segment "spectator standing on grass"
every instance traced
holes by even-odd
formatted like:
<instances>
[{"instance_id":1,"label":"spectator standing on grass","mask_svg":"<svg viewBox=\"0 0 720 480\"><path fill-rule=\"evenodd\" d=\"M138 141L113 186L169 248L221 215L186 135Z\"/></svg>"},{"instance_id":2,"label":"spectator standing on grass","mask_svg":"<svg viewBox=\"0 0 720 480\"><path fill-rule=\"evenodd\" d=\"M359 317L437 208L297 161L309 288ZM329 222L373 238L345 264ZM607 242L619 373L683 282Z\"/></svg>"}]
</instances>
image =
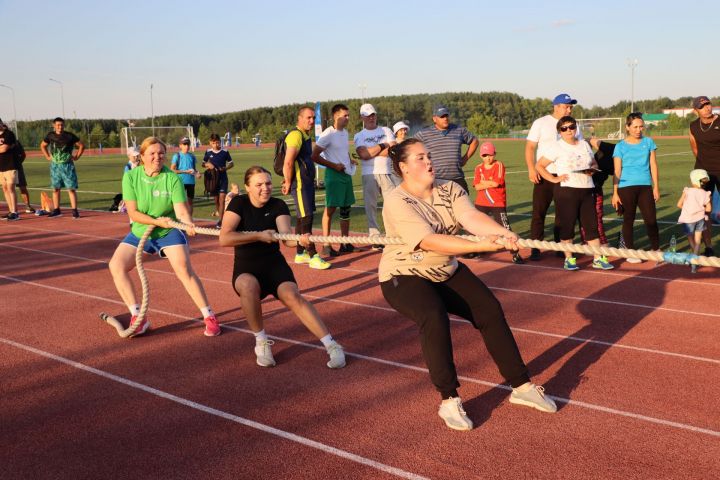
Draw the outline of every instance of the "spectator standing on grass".
<instances>
[{"instance_id":1,"label":"spectator standing on grass","mask_svg":"<svg viewBox=\"0 0 720 480\"><path fill-rule=\"evenodd\" d=\"M528 369L522 358L499 301L482 281L455 257L468 253L498 251L505 248L517 251L517 236L474 208L466 191L455 182L435 179L434 166L428 151L418 139L413 138L392 147L389 152L394 170L403 180L384 202L383 217L387 235L402 238L404 245L386 245L379 266L379 279L383 296L394 309L417 324L422 352L433 384L442 397L438 414L449 428L457 430L472 430L473 423L464 410L458 393L459 383L453 356L449 314L457 315L467 320L480 331L488 351L502 375L512 388L510 402L552 413L558 410L553 400L545 396L543 388L531 384ZM485 239L477 242L455 236L463 228Z\"/></svg>"},{"instance_id":2,"label":"spectator standing on grass","mask_svg":"<svg viewBox=\"0 0 720 480\"><path fill-rule=\"evenodd\" d=\"M235 254L232 285L241 302L242 308L249 326L255 337L256 364L263 367L273 367L276 363L271 350L272 343L265 331L261 303L263 298L271 294L296 315L311 333L322 342L330 358L326 365L330 368L341 368L345 366L345 356L342 348L333 338L314 306L299 293L298 286L292 271L280 250L279 243L273 239L274 232L291 233L290 212L285 202L272 196L273 187L270 172L259 166L252 166L245 172L244 181L247 194L238 195L233 198L223 216L223 223L219 240L222 247L234 247ZM304 234L299 241L309 247L308 234ZM284 241L285 246L294 247L296 241Z\"/></svg>"},{"instance_id":3,"label":"spectator standing on grass","mask_svg":"<svg viewBox=\"0 0 720 480\"><path fill-rule=\"evenodd\" d=\"M389 128L378 126L376 109L370 104L363 104L360 108L360 114L364 128L354 136L354 143L357 154L361 160L363 195L369 235L380 235L377 219L377 210L378 198L382 193L383 199L399 184L399 178L393 174L391 162L387 154L390 147L396 143L394 135ZM372 245L372 249L382 251L383 245Z\"/></svg>"},{"instance_id":4,"label":"spectator standing on grass","mask_svg":"<svg viewBox=\"0 0 720 480\"><path fill-rule=\"evenodd\" d=\"M291 194L294 201L296 210L296 217L295 234L312 234L315 209L315 179L316 171L315 164L312 158L313 148L310 133L315 121L315 109L305 106L300 108L295 129L291 130L285 138L285 146L286 150L283 167L283 180L281 191L283 195ZM322 270L330 268L331 264L320 257L317 252L315 244L311 243L306 246L298 243L294 260L295 264L308 264L309 268Z\"/></svg>"},{"instance_id":5,"label":"spectator standing on grass","mask_svg":"<svg viewBox=\"0 0 720 480\"><path fill-rule=\"evenodd\" d=\"M215 226L220 229L222 222L222 213L224 208L226 192L228 192L229 182L227 171L232 168L234 164L230 155L226 150L221 149L220 144L220 137L217 133L210 134L210 149L206 151L203 161L203 167L209 170L214 170L217 175L217 182L215 190L208 193L213 196L215 201L215 206L217 214L220 218Z\"/></svg>"},{"instance_id":6,"label":"spectator standing on grass","mask_svg":"<svg viewBox=\"0 0 720 480\"><path fill-rule=\"evenodd\" d=\"M409 127L404 121L398 121L393 126L393 133L395 137L397 143L401 143L406 140L409 131Z\"/></svg>"},{"instance_id":7,"label":"spectator standing on grass","mask_svg":"<svg viewBox=\"0 0 720 480\"><path fill-rule=\"evenodd\" d=\"M507 193L505 179L505 165L496 159L496 153L495 146L490 142L484 142L480 147L480 155L482 162L477 165L474 172L473 186L476 191L475 208L492 218L509 231L512 231L509 222L506 210L507 200ZM517 250L512 254L512 260L516 265L525 263Z\"/></svg>"},{"instance_id":8,"label":"spectator standing on grass","mask_svg":"<svg viewBox=\"0 0 720 480\"><path fill-rule=\"evenodd\" d=\"M451 123L449 109L443 105L439 105L434 108L432 117L433 125L425 128L416 133L414 137L423 142L430 153L437 178L443 180L451 180L457 183L469 193L468 185L465 179L463 168L478 148L479 142L472 133L464 127ZM469 145L466 153L462 154L462 145Z\"/></svg>"},{"instance_id":9,"label":"spectator standing on grass","mask_svg":"<svg viewBox=\"0 0 720 480\"><path fill-rule=\"evenodd\" d=\"M572 116L564 116L557 121L556 130L561 137L554 144L545 149L535 167L544 180L557 185L554 196L560 243L571 244L575 234L575 225L579 218L581 228L585 231L585 240L589 246L599 247L600 243L594 201L594 185L592 177L598 170L591 147L586 141L576 139L577 122ZM607 270L614 268L604 255L596 255L592 263L593 268ZM569 271L579 270L574 256L569 252L563 252L565 257L563 268ZM549 172L550 165L554 165L555 175Z\"/></svg>"},{"instance_id":10,"label":"spectator standing on grass","mask_svg":"<svg viewBox=\"0 0 720 480\"><path fill-rule=\"evenodd\" d=\"M40 148L45 158L50 162L50 170L51 186L53 190L52 200L53 204L53 209L47 217L58 217L62 215L60 208L60 193L62 188L67 188L73 219L79 218L79 213L77 207L77 196L78 180L75 163L82 155L85 149L84 145L76 135L65 130L65 124L64 119L58 117L53 120L53 131L49 132L41 143ZM75 147L78 151L73 154Z\"/></svg>"},{"instance_id":11,"label":"spectator standing on grass","mask_svg":"<svg viewBox=\"0 0 720 480\"><path fill-rule=\"evenodd\" d=\"M349 156L349 140L348 133L346 128L349 122L349 108L342 104L337 104L332 107L333 125L324 130L318 139L312 153L312 161L326 167L325 180L326 205L322 219L323 236L330 236L332 218L336 210L339 210L340 224L340 231L342 236L349 235L351 207L355 202L352 180L355 173L357 162ZM329 243L323 247L323 255L333 257L343 253L349 253L355 250L353 245L348 243L340 245L339 251L333 250Z\"/></svg>"},{"instance_id":12,"label":"spectator standing on grass","mask_svg":"<svg viewBox=\"0 0 720 480\"><path fill-rule=\"evenodd\" d=\"M657 146L651 138L644 136L645 123L640 112L627 115L626 122L627 137L616 145L613 153L614 161L614 191L612 199L612 204L615 209L622 212L623 218L622 233L626 248L635 249L633 229L636 216L636 209L640 209L652 250L659 250L659 231L656 215L656 202L660 199L659 186L659 176L656 155ZM628 258L627 263L641 263L642 259Z\"/></svg>"},{"instance_id":13,"label":"spectator standing on grass","mask_svg":"<svg viewBox=\"0 0 720 480\"><path fill-rule=\"evenodd\" d=\"M555 145L559 137L557 129L557 123L560 118L571 115L573 108L578 102L566 93L561 93L552 100L553 112L534 121L527 136L525 151L525 159L528 170L529 180L533 183L532 204L532 213L530 231L530 240L544 240L545 230L545 219L549 208L553 200L557 183L545 180L537 170L536 165L547 149ZM533 247L529 260L537 261L541 259L540 250ZM554 241L559 242L559 226L556 215L553 232ZM548 171L552 177L557 176L555 164L549 164ZM575 136L579 141L583 139L580 129L576 129Z\"/></svg>"},{"instance_id":14,"label":"spectator standing on grass","mask_svg":"<svg viewBox=\"0 0 720 480\"><path fill-rule=\"evenodd\" d=\"M8 207L8 214L1 216L2 220L10 221L14 221L19 219L16 206L17 200L15 187L18 181L18 173L16 167L15 149L17 144L15 134L0 119L0 180L2 183L3 194Z\"/></svg>"},{"instance_id":15,"label":"spectator standing on grass","mask_svg":"<svg viewBox=\"0 0 720 480\"><path fill-rule=\"evenodd\" d=\"M596 217L597 221L598 235L600 241L600 245L605 247L609 246L604 227L604 213L603 209L604 205L604 197L603 186L606 180L614 175L614 167L613 154L616 143L602 141L594 137L587 141L592 148L596 149L594 157L600 171L596 171L592 178L595 186L593 191ZM581 227L581 237L585 243L585 232Z\"/></svg>"},{"instance_id":16,"label":"spectator standing on grass","mask_svg":"<svg viewBox=\"0 0 720 480\"><path fill-rule=\"evenodd\" d=\"M195 192L196 175L197 171L196 166L197 160L194 154L189 151L190 147L190 139L184 136L180 141L180 151L174 154L171 161L171 170L179 174L182 180L186 193L190 214L193 215L193 203Z\"/></svg>"},{"instance_id":17,"label":"spectator standing on grass","mask_svg":"<svg viewBox=\"0 0 720 480\"><path fill-rule=\"evenodd\" d=\"M15 163L18 174L18 181L17 185L25 203L26 204L25 213L32 214L37 212L32 206L30 202L30 195L27 186L27 181L24 170L23 165L26 155L24 148L21 143L17 141L14 149ZM16 206L17 204L17 197L16 199Z\"/></svg>"},{"instance_id":18,"label":"spectator standing on grass","mask_svg":"<svg viewBox=\"0 0 720 480\"><path fill-rule=\"evenodd\" d=\"M712 104L708 96L700 96L693 99L692 105L698 118L690 124L690 143L693 153L696 158L695 169L703 169L707 171L709 180L703 187L712 193L716 188L720 193L720 121L717 114L713 113ZM704 256L715 256L712 245L711 222L705 222L705 229L703 233L703 240L705 244Z\"/></svg>"},{"instance_id":19,"label":"spectator standing on grass","mask_svg":"<svg viewBox=\"0 0 720 480\"><path fill-rule=\"evenodd\" d=\"M698 254L701 241L701 236L704 229L704 223L709 221L708 215L711 210L711 193L703 188L710 181L708 172L702 169L696 169L690 172L691 187L685 187L677 205L681 209L681 213L677 223L682 223L684 232L687 236L692 252L696 255ZM698 266L694 263L691 267L691 272L696 273Z\"/></svg>"}]
</instances>

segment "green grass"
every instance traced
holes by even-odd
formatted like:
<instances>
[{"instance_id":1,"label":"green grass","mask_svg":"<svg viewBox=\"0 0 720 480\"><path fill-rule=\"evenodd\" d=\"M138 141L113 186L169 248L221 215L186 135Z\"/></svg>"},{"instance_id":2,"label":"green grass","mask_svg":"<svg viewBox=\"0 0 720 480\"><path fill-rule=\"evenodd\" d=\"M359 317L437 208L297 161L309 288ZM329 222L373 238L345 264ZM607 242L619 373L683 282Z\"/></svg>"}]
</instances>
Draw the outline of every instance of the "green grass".
<instances>
[{"instance_id":1,"label":"green grass","mask_svg":"<svg viewBox=\"0 0 720 480\"><path fill-rule=\"evenodd\" d=\"M695 164L687 139L657 139L661 197L657 205L660 224L661 247L666 247L672 235L676 235L679 247L686 248L685 238L680 229L675 223L679 214L676 204L684 186L689 183L688 174ZM120 155L104 155L100 156L84 156L77 164L79 183L78 195L80 207L86 209L107 210L115 194L121 191L121 180L126 158ZM507 166L508 210L513 230L523 238L529 238L529 226L532 207L532 184L528 181L524 159L524 141L508 141L496 141L497 157ZM261 165L272 171L273 149L231 151L236 166L229 171L230 181L242 185L243 172L251 165ZM40 190L49 190L49 171L48 162L41 158L28 158L24 164L33 203L39 203ZM367 225L362 202L361 172L359 167L353 180L357 201L351 217L351 230L358 232L367 231ZM621 224L610 204L611 184L610 179L605 185L605 226L612 245L617 238ZM196 188L195 218L210 220L214 205L212 200L201 195L204 190L201 181ZM640 221L635 228L636 248L649 248L644 227ZM315 225L319 228L325 191L319 189L317 193L318 212ZM465 168L466 177L470 177L479 158L476 154ZM546 238L551 238L552 221L548 220L546 227ZM277 194L279 194L279 178L273 175ZM62 205L67 205L67 195L63 193L61 199ZM203 153L199 150L195 155L201 158ZM555 214L551 206L550 215ZM337 229L337 218L333 226ZM290 197L280 197L290 201Z\"/></svg>"}]
</instances>

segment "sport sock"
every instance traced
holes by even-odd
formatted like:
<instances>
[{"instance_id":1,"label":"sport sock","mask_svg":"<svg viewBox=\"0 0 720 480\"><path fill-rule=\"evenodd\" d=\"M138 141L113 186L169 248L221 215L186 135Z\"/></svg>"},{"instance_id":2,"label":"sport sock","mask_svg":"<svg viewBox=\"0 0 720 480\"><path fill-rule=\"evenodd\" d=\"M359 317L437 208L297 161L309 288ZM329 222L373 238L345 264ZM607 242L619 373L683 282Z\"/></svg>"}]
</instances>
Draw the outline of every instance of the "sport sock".
<instances>
[{"instance_id":1,"label":"sport sock","mask_svg":"<svg viewBox=\"0 0 720 480\"><path fill-rule=\"evenodd\" d=\"M331 334L328 334L323 337L320 340L327 349L334 341L334 340Z\"/></svg>"},{"instance_id":2,"label":"sport sock","mask_svg":"<svg viewBox=\"0 0 720 480\"><path fill-rule=\"evenodd\" d=\"M214 316L214 314L212 310L209 306L207 306L200 309L202 314L203 318Z\"/></svg>"},{"instance_id":3,"label":"sport sock","mask_svg":"<svg viewBox=\"0 0 720 480\"><path fill-rule=\"evenodd\" d=\"M256 340L256 344L260 344L260 343L268 341L268 337L264 329L258 332L254 332L254 335Z\"/></svg>"},{"instance_id":4,"label":"sport sock","mask_svg":"<svg viewBox=\"0 0 720 480\"><path fill-rule=\"evenodd\" d=\"M135 304L128 307L132 316L138 316L140 312L140 306L139 304Z\"/></svg>"}]
</instances>

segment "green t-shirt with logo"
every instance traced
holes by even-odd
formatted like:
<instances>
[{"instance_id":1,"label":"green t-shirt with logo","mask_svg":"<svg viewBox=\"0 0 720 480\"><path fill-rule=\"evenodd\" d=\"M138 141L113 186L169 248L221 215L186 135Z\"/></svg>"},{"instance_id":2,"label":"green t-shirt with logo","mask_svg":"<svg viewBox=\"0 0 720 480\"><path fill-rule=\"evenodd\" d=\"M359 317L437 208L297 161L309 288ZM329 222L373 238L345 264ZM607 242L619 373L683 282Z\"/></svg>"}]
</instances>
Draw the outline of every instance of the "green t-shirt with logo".
<instances>
[{"instance_id":1,"label":"green t-shirt with logo","mask_svg":"<svg viewBox=\"0 0 720 480\"><path fill-rule=\"evenodd\" d=\"M147 175L142 165L125 173L123 177L122 186L123 200L136 202L137 210L154 218L167 217L177 220L173 205L177 203L184 203L186 199L185 189L179 176L164 165L159 174L153 178ZM137 222L133 222L131 228L132 233L137 237L141 237L148 226ZM152 239L162 238L167 235L172 229L156 227L151 234Z\"/></svg>"}]
</instances>

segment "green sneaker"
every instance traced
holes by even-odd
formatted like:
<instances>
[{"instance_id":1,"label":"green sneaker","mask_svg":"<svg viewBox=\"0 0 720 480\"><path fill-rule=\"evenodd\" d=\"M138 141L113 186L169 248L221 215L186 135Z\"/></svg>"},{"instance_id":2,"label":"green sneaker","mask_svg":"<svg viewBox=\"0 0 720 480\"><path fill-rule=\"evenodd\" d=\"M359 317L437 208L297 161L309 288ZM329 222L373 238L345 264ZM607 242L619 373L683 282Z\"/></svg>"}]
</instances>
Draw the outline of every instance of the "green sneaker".
<instances>
[{"instance_id":1,"label":"green sneaker","mask_svg":"<svg viewBox=\"0 0 720 480\"><path fill-rule=\"evenodd\" d=\"M573 271L580 269L577 265L575 257L569 257L565 259L563 268L566 270Z\"/></svg>"},{"instance_id":2,"label":"green sneaker","mask_svg":"<svg viewBox=\"0 0 720 480\"><path fill-rule=\"evenodd\" d=\"M308 266L313 269L324 270L330 268L331 264L323 259L317 254L315 254L308 263Z\"/></svg>"},{"instance_id":3,"label":"green sneaker","mask_svg":"<svg viewBox=\"0 0 720 480\"><path fill-rule=\"evenodd\" d=\"M310 255L305 251L304 253L298 254L295 255L294 262L296 264L305 264L310 263L311 259Z\"/></svg>"},{"instance_id":4,"label":"green sneaker","mask_svg":"<svg viewBox=\"0 0 720 480\"><path fill-rule=\"evenodd\" d=\"M609 270L611 270L615 267L611 264L610 264L606 256L601 256L596 259L594 259L592 263L592 267L596 269Z\"/></svg>"}]
</instances>

